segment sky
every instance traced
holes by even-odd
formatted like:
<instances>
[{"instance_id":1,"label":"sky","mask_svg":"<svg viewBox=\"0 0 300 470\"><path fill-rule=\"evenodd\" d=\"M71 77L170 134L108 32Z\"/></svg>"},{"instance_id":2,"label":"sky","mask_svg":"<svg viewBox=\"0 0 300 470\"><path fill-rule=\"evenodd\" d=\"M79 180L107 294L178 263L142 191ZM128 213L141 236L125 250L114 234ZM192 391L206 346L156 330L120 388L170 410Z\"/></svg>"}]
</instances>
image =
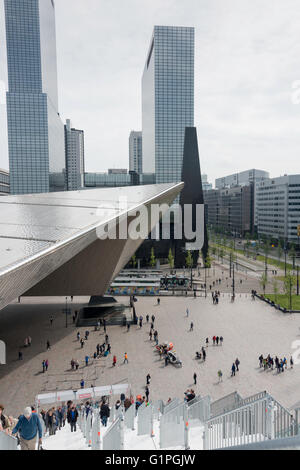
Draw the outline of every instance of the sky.
<instances>
[{"instance_id":1,"label":"sky","mask_svg":"<svg viewBox=\"0 0 300 470\"><path fill-rule=\"evenodd\" d=\"M73 126L85 130L86 171L105 171L109 168L128 168L128 141L130 130L141 130L141 79L154 25L194 26L196 37L195 70L195 124L197 128L202 170L212 183L218 177L252 168L267 170L273 177L288 173L300 173L300 98L292 87L300 87L300 0L68 0L55 0L56 16L59 93L59 106L62 117L71 119Z\"/></svg>"}]
</instances>

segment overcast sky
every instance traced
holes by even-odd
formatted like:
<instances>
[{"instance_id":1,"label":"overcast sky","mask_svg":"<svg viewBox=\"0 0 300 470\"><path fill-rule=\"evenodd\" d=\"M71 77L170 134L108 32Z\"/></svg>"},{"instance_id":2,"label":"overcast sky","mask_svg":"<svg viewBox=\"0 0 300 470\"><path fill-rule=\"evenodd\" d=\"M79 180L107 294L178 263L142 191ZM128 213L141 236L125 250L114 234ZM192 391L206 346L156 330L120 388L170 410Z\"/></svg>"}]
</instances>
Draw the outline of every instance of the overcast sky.
<instances>
[{"instance_id":1,"label":"overcast sky","mask_svg":"<svg viewBox=\"0 0 300 470\"><path fill-rule=\"evenodd\" d=\"M287 173L300 173L300 105L292 102L292 84L300 79L300 0L56 0L56 17L60 110L63 118L71 118L73 125L85 130L86 158L86 171L104 171L108 168L128 167L128 139L130 130L141 130L141 78L154 25L194 26L196 30L195 85L195 122L198 132L202 171L207 173L210 181L214 182L215 178L254 167L270 171L272 177Z\"/></svg>"}]
</instances>

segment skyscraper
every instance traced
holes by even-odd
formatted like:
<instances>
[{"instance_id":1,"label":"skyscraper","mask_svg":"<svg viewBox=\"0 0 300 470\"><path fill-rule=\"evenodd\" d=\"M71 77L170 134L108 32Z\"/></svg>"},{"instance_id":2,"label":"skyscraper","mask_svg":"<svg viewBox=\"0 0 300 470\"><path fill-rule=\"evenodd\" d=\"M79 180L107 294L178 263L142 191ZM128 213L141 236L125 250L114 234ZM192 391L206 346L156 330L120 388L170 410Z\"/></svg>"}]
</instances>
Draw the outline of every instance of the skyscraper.
<instances>
[{"instance_id":1,"label":"skyscraper","mask_svg":"<svg viewBox=\"0 0 300 470\"><path fill-rule=\"evenodd\" d=\"M70 191L78 190L84 187L84 131L76 129L71 127L71 121L68 119L65 126L65 141L66 161L67 189Z\"/></svg>"},{"instance_id":2,"label":"skyscraper","mask_svg":"<svg viewBox=\"0 0 300 470\"><path fill-rule=\"evenodd\" d=\"M156 173L156 183L177 182L181 180L184 143L185 127L194 127L194 28L188 27L155 26L144 70L142 82L142 124L143 146L143 171L147 173Z\"/></svg>"},{"instance_id":3,"label":"skyscraper","mask_svg":"<svg viewBox=\"0 0 300 470\"><path fill-rule=\"evenodd\" d=\"M142 149L142 132L131 131L129 139L129 171L139 173L137 174L142 174L143 172Z\"/></svg>"},{"instance_id":4,"label":"skyscraper","mask_svg":"<svg viewBox=\"0 0 300 470\"><path fill-rule=\"evenodd\" d=\"M65 189L65 164L64 127L58 112L55 17L55 11L54 0L4 0L6 31L8 90L6 97L7 105L7 116L8 146L11 193L16 194L47 192Z\"/></svg>"}]
</instances>

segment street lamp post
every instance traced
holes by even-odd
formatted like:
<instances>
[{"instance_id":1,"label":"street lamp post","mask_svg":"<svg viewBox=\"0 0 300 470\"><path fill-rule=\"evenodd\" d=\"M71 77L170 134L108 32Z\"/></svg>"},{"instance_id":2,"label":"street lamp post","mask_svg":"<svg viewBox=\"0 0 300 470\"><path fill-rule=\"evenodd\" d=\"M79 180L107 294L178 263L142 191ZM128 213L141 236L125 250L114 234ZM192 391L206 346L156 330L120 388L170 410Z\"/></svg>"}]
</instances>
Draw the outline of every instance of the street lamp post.
<instances>
[{"instance_id":1,"label":"street lamp post","mask_svg":"<svg viewBox=\"0 0 300 470\"><path fill-rule=\"evenodd\" d=\"M205 277L205 298L207 298L207 281L206 268L207 270L206 265L206 261L204 265Z\"/></svg>"},{"instance_id":2,"label":"street lamp post","mask_svg":"<svg viewBox=\"0 0 300 470\"><path fill-rule=\"evenodd\" d=\"M285 276L286 278L287 270L287 247L286 244L284 248L285 258Z\"/></svg>"},{"instance_id":3,"label":"street lamp post","mask_svg":"<svg viewBox=\"0 0 300 470\"><path fill-rule=\"evenodd\" d=\"M297 296L299 296L299 265L297 265Z\"/></svg>"},{"instance_id":4,"label":"street lamp post","mask_svg":"<svg viewBox=\"0 0 300 470\"><path fill-rule=\"evenodd\" d=\"M235 283L234 268L234 263L233 265L233 271L232 286L232 294L234 300L235 294Z\"/></svg>"},{"instance_id":5,"label":"street lamp post","mask_svg":"<svg viewBox=\"0 0 300 470\"><path fill-rule=\"evenodd\" d=\"M68 313L67 300L67 296L66 299L66 307L65 311L66 315L66 328L68 328Z\"/></svg>"}]
</instances>

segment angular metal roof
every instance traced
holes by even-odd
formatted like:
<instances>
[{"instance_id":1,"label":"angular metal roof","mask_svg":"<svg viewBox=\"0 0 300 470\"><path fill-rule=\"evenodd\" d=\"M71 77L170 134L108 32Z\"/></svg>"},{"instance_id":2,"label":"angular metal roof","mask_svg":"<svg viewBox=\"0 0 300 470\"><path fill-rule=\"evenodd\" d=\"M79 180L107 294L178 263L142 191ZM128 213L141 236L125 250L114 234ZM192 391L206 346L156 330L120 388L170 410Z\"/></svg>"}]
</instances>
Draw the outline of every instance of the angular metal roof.
<instances>
[{"instance_id":1,"label":"angular metal roof","mask_svg":"<svg viewBox=\"0 0 300 470\"><path fill-rule=\"evenodd\" d=\"M79 253L83 247L95 241L95 233L97 228L118 217L122 213L132 210L142 204L149 205L152 201L171 202L177 196L183 187L183 183L167 184L113 188L92 189L80 191L16 196L0 196L0 308L8 302L4 300L5 295L3 286L7 281L6 277L14 271L40 260L45 270L40 266L38 270L28 283L20 282L25 285L19 288L15 281L15 294L12 300L25 292L60 266L61 262L52 262L51 266L47 257L62 249L62 254L67 252L63 249L73 243L73 255ZM119 200L123 201L126 197L127 209L120 207ZM93 233L93 237L87 242L87 236ZM70 253L63 261L71 258ZM23 276L27 274L25 269ZM74 249L77 242L78 247ZM13 282L11 277L9 282Z\"/></svg>"}]
</instances>

